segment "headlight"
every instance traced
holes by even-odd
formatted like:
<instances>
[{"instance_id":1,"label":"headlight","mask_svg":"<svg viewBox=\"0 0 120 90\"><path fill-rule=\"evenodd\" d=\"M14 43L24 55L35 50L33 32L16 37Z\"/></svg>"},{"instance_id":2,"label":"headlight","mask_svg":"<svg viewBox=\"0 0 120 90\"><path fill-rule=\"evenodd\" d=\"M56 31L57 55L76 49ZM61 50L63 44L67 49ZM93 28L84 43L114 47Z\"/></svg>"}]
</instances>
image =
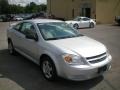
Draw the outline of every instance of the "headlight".
<instances>
[{"instance_id":1,"label":"headlight","mask_svg":"<svg viewBox=\"0 0 120 90\"><path fill-rule=\"evenodd\" d=\"M81 56L69 54L64 54L63 57L64 61L69 64L74 64L81 65L85 65L85 60L84 62L85 59Z\"/></svg>"},{"instance_id":2,"label":"headlight","mask_svg":"<svg viewBox=\"0 0 120 90\"><path fill-rule=\"evenodd\" d=\"M110 54L110 53L108 49L107 49L106 53L108 57Z\"/></svg>"}]
</instances>

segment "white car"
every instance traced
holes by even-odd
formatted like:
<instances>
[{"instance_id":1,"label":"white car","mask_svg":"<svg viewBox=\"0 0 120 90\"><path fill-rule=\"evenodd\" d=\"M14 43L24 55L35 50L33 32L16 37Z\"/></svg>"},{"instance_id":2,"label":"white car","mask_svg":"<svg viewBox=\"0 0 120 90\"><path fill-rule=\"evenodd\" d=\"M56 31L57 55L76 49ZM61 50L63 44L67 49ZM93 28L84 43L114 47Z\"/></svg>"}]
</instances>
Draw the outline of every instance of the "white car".
<instances>
[{"instance_id":1,"label":"white car","mask_svg":"<svg viewBox=\"0 0 120 90\"><path fill-rule=\"evenodd\" d=\"M12 19L15 21L22 21L23 19L23 18L19 16L16 16Z\"/></svg>"},{"instance_id":2,"label":"white car","mask_svg":"<svg viewBox=\"0 0 120 90\"><path fill-rule=\"evenodd\" d=\"M15 54L15 50L16 51L23 55L35 63L39 65L40 65L42 72L44 76L47 80L53 80L57 78L57 76L72 80L85 80L89 79L94 78L101 75L110 69L111 65L111 62L112 58L107 49L103 44L95 40L81 34L79 31L72 28L69 25L62 21L57 20L43 19L35 19L37 20L33 20L23 21L11 27L7 30L8 41L8 45L9 53L11 54Z\"/></svg>"},{"instance_id":3,"label":"white car","mask_svg":"<svg viewBox=\"0 0 120 90\"><path fill-rule=\"evenodd\" d=\"M76 29L83 28L94 28L96 24L95 20L93 19L92 19L85 17L78 17L73 20L65 21L65 22Z\"/></svg>"}]
</instances>

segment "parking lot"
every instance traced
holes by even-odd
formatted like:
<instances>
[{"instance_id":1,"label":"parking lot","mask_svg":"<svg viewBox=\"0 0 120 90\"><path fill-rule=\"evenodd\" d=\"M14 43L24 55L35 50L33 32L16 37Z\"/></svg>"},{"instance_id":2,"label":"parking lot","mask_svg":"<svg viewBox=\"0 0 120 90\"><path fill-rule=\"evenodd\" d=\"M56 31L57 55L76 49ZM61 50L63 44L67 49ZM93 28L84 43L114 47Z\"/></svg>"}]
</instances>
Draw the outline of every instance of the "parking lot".
<instances>
[{"instance_id":1,"label":"parking lot","mask_svg":"<svg viewBox=\"0 0 120 90\"><path fill-rule=\"evenodd\" d=\"M0 23L0 90L119 90L120 88L120 26L108 25L97 25L96 28L92 29L80 29L80 32L101 42L106 45L113 58L111 70L103 76L90 80L84 81L76 81L78 82L61 79L58 79L58 80L54 82L50 82L44 79L40 71L40 70L39 66L38 66L22 56L18 54L14 56L10 55L9 54L7 50L7 42L6 29L8 28L9 24L10 23Z\"/></svg>"}]
</instances>

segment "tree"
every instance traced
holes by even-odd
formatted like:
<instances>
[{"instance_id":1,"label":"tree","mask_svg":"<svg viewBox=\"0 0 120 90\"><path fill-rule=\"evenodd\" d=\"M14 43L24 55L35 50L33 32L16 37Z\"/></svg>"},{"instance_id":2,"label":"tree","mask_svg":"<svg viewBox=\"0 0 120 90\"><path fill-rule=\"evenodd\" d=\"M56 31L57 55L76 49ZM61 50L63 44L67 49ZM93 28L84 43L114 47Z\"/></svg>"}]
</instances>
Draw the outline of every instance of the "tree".
<instances>
[{"instance_id":1,"label":"tree","mask_svg":"<svg viewBox=\"0 0 120 90\"><path fill-rule=\"evenodd\" d=\"M9 13L15 14L24 13L24 7L23 7L19 5L9 5Z\"/></svg>"},{"instance_id":2,"label":"tree","mask_svg":"<svg viewBox=\"0 0 120 90\"><path fill-rule=\"evenodd\" d=\"M3 14L8 14L9 12L9 5L7 0L0 0L0 13Z\"/></svg>"},{"instance_id":3,"label":"tree","mask_svg":"<svg viewBox=\"0 0 120 90\"><path fill-rule=\"evenodd\" d=\"M42 11L44 11L45 12L47 8L48 7L44 4L38 5L36 3L32 2L27 5L24 7L23 7L19 5L13 5L9 4L11 5L8 4L8 0L0 0L0 14L13 14L26 13L38 13Z\"/></svg>"},{"instance_id":4,"label":"tree","mask_svg":"<svg viewBox=\"0 0 120 90\"><path fill-rule=\"evenodd\" d=\"M47 6L45 4L42 4L38 6L41 7L41 11L46 11L47 10Z\"/></svg>"},{"instance_id":5,"label":"tree","mask_svg":"<svg viewBox=\"0 0 120 90\"><path fill-rule=\"evenodd\" d=\"M38 6L33 2L32 2L25 7L25 12L30 13L36 13L37 12L37 8Z\"/></svg>"}]
</instances>

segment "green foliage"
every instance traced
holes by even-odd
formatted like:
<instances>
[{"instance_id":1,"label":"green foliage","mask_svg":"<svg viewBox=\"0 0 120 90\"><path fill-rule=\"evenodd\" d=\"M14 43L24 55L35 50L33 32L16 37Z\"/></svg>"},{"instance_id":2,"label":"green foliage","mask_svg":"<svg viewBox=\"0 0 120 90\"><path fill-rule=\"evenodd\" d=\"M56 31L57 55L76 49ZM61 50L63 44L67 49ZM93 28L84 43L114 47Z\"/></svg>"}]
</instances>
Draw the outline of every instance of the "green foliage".
<instances>
[{"instance_id":1,"label":"green foliage","mask_svg":"<svg viewBox=\"0 0 120 90\"><path fill-rule=\"evenodd\" d=\"M46 5L43 4L39 5L38 5L33 2L32 2L24 7L19 5L9 5L7 1L8 0L0 0L0 14L13 14L26 13L36 13L42 11L46 11L47 7L46 9Z\"/></svg>"},{"instance_id":2,"label":"green foliage","mask_svg":"<svg viewBox=\"0 0 120 90\"><path fill-rule=\"evenodd\" d=\"M33 2L32 2L25 7L25 12L28 13L34 13L42 11L46 11L47 8L46 5L42 4L41 5L37 5Z\"/></svg>"},{"instance_id":3,"label":"green foliage","mask_svg":"<svg viewBox=\"0 0 120 90\"><path fill-rule=\"evenodd\" d=\"M28 13L36 13L37 11L37 5L33 2L32 2L25 7L25 12Z\"/></svg>"},{"instance_id":4,"label":"green foliage","mask_svg":"<svg viewBox=\"0 0 120 90\"><path fill-rule=\"evenodd\" d=\"M1 13L8 14L9 12L9 5L7 0L0 0L0 15Z\"/></svg>"},{"instance_id":5,"label":"green foliage","mask_svg":"<svg viewBox=\"0 0 120 90\"><path fill-rule=\"evenodd\" d=\"M12 14L10 13L15 14L24 13L24 7L23 7L19 5L9 5L9 14Z\"/></svg>"}]
</instances>

